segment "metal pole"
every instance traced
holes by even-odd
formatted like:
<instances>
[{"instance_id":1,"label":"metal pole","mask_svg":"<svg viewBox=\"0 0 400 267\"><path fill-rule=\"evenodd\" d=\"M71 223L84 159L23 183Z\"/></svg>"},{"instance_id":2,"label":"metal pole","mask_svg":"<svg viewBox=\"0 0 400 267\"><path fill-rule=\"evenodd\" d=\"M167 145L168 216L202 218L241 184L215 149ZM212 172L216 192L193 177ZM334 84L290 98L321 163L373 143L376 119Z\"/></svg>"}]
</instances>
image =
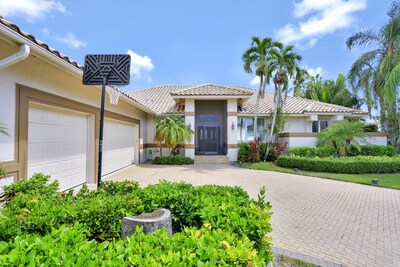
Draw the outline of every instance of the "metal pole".
<instances>
[{"instance_id":1,"label":"metal pole","mask_svg":"<svg viewBox=\"0 0 400 267\"><path fill-rule=\"evenodd\" d=\"M101 103L100 122L99 140L99 144L98 163L98 171L97 188L99 188L101 182L102 170L102 162L103 142L103 137L104 117L104 109L105 97L106 77L103 78L102 87Z\"/></svg>"}]
</instances>

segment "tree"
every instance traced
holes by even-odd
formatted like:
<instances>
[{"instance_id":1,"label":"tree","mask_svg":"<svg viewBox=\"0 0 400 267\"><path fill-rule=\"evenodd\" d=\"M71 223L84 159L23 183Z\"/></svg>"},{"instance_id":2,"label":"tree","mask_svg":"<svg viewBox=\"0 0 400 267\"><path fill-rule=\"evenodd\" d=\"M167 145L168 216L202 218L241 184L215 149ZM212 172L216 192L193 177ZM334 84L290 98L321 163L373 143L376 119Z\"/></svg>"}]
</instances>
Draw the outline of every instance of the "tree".
<instances>
[{"instance_id":1,"label":"tree","mask_svg":"<svg viewBox=\"0 0 400 267\"><path fill-rule=\"evenodd\" d=\"M301 68L297 68L294 83L293 96L296 97L302 97L302 92L307 85L306 81L310 79L311 77L307 70Z\"/></svg>"},{"instance_id":2,"label":"tree","mask_svg":"<svg viewBox=\"0 0 400 267\"><path fill-rule=\"evenodd\" d=\"M370 47L373 49L362 54L353 64L348 75L353 84L358 84L364 89L363 92L370 95L379 100L380 120L381 126L389 135L389 139L400 153L400 132L398 128L390 128L397 127L398 123L399 111L397 107L399 99L399 93L398 88L400 81L400 2L393 2L387 13L389 19L378 32L370 29L359 32L348 38L346 44L350 50L356 46L363 46ZM366 95L366 100L370 97Z\"/></svg>"},{"instance_id":3,"label":"tree","mask_svg":"<svg viewBox=\"0 0 400 267\"><path fill-rule=\"evenodd\" d=\"M261 40L259 37L253 35L252 40L251 47L246 50L242 56L242 60L244 61L244 70L248 73L252 73L255 68L255 74L260 77L260 82L259 89L257 93L256 106L254 121L254 140L258 138L257 129L258 120L257 122L259 107L260 99L264 97L265 89L266 85L270 83L269 82L272 76L270 65L272 51L282 47L282 44L278 42L274 42L271 38L265 38Z\"/></svg>"},{"instance_id":4,"label":"tree","mask_svg":"<svg viewBox=\"0 0 400 267\"><path fill-rule=\"evenodd\" d=\"M185 144L185 141L190 141L194 132L183 122L179 116L168 116L161 119L156 120L156 131L154 139L160 143L160 152L162 148L161 145L164 140L167 147L171 148L171 152L170 155L178 155L178 149Z\"/></svg>"},{"instance_id":5,"label":"tree","mask_svg":"<svg viewBox=\"0 0 400 267\"><path fill-rule=\"evenodd\" d=\"M339 156L344 156L349 155L350 151L350 144L354 145L358 149L360 150L360 142L366 143L366 138L368 135L364 130L364 124L358 121L341 120L334 123L332 127L326 128L318 135L317 146L329 146L334 147L337 151Z\"/></svg>"},{"instance_id":6,"label":"tree","mask_svg":"<svg viewBox=\"0 0 400 267\"><path fill-rule=\"evenodd\" d=\"M358 108L361 106L361 102L355 93L352 93L347 87L346 82L346 78L343 74L339 74L335 80L323 80L321 76L318 73L315 77L311 77L310 81L307 84L306 90L302 93L302 97L322 102L334 104L352 108Z\"/></svg>"},{"instance_id":7,"label":"tree","mask_svg":"<svg viewBox=\"0 0 400 267\"><path fill-rule=\"evenodd\" d=\"M274 134L278 136L280 131L276 129L276 123L279 113L283 112L283 104L285 101L289 90L288 86L289 80L294 78L297 70L299 69L298 64L301 61L302 57L293 51L295 46L289 45L287 46L283 46L278 50L271 50L271 60L270 69L274 74L273 80L275 89L274 94L274 111L273 109L271 128L269 132L269 138L267 147L265 155L268 155L272 142L272 138Z\"/></svg>"},{"instance_id":8,"label":"tree","mask_svg":"<svg viewBox=\"0 0 400 267\"><path fill-rule=\"evenodd\" d=\"M0 134L2 134L8 136L9 136L8 130L5 126L4 124L0 123ZM2 166L0 163L0 179L6 176L7 176L7 172L6 171Z\"/></svg>"}]
</instances>

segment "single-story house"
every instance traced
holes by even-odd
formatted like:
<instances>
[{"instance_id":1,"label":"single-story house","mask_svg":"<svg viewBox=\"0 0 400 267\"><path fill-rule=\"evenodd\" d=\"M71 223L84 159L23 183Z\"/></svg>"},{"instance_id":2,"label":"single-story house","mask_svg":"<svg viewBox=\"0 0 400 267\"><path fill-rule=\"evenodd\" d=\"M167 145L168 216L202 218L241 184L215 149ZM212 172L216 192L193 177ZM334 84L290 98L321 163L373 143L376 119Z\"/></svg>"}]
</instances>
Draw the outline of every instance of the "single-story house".
<instances>
[{"instance_id":1,"label":"single-story house","mask_svg":"<svg viewBox=\"0 0 400 267\"><path fill-rule=\"evenodd\" d=\"M0 123L6 125L11 136L0 135L0 161L8 173L8 178L0 180L1 186L28 177L37 172L45 173L60 181L60 186L63 190L87 183L94 183L97 171L101 86L84 86L82 82L83 68L73 60L38 40L34 36L22 31L18 26L0 17ZM163 86L121 94L118 105L110 105L107 94L104 133L103 167L102 174L107 175L130 165L140 163L159 155L158 146L154 141L155 128L154 123L157 118L172 114L181 114L195 133L191 141L185 144L184 155L192 158L203 155L227 155L230 161L237 161L238 143L253 139L253 130L256 90L236 86L223 86L211 84L194 86ZM364 111L293 97L287 97L287 108L289 115L287 125L280 139L291 146L306 145L315 145L317 133L337 120L367 116ZM258 129L262 131L268 123L273 105L272 95L267 93L260 105ZM369 141L379 144L386 144L386 136L378 133Z\"/></svg>"}]
</instances>

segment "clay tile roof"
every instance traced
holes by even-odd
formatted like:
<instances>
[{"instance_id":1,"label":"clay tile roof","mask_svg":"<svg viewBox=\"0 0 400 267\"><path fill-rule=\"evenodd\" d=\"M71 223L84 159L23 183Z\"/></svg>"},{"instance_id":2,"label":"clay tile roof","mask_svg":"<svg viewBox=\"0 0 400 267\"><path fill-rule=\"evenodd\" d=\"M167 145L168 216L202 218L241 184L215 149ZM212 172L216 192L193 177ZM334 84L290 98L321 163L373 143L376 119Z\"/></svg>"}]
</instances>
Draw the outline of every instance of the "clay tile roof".
<instances>
[{"instance_id":1,"label":"clay tile roof","mask_svg":"<svg viewBox=\"0 0 400 267\"><path fill-rule=\"evenodd\" d=\"M367 115L367 112L360 110L327 103L315 101L313 100L297 97L288 96L286 100L286 104L285 108L289 114L319 113L347 113L355 115ZM264 96L260 101L259 114L269 114L273 110L274 106L273 100L275 96L271 93L266 92ZM239 111L239 113L246 114L255 114L256 93L249 100L242 105L242 111Z\"/></svg>"},{"instance_id":2,"label":"clay tile roof","mask_svg":"<svg viewBox=\"0 0 400 267\"><path fill-rule=\"evenodd\" d=\"M6 20L0 16L0 23L10 29L24 37L46 50L64 60L74 66L82 70L83 70L83 66L80 65L65 55L64 55L58 51L52 48L48 45L35 38L36 37L32 35L23 31L16 25Z\"/></svg>"},{"instance_id":3,"label":"clay tile roof","mask_svg":"<svg viewBox=\"0 0 400 267\"><path fill-rule=\"evenodd\" d=\"M132 92L127 94L138 102L154 111L155 113L160 115L177 113L184 114L184 108L181 103L176 103L172 96L225 96L252 96L248 100L244 102L238 112L243 115L250 115L255 113L255 106L257 94L255 90L238 86L224 86L209 84L204 85L194 86L160 86ZM354 109L320 102L302 98L288 96L286 100L286 107L289 114L320 113L346 113L356 115L366 115L367 113L361 110ZM274 108L273 99L274 94L266 92L264 97L260 102L259 113L269 115Z\"/></svg>"},{"instance_id":4,"label":"clay tile roof","mask_svg":"<svg viewBox=\"0 0 400 267\"><path fill-rule=\"evenodd\" d=\"M254 94L254 90L243 88L231 86L223 86L212 84L203 84L205 85L200 85L176 91L172 91L171 94L173 96L250 96Z\"/></svg>"}]
</instances>

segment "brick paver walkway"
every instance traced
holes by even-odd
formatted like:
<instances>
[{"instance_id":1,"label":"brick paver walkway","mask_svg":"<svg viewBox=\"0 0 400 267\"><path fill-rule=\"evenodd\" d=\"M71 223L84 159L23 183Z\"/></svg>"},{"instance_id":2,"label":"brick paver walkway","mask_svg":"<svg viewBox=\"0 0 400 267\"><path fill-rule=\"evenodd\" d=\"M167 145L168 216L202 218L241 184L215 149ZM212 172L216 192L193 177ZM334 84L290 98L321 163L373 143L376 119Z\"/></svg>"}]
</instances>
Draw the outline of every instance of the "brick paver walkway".
<instances>
[{"instance_id":1,"label":"brick paver walkway","mask_svg":"<svg viewBox=\"0 0 400 267\"><path fill-rule=\"evenodd\" d=\"M175 181L185 180L195 185L211 184L228 185L238 185L248 191L250 196L256 197L260 186L266 186L268 199L271 203L274 214L272 218L273 234L272 232L274 246L305 255L348 266L400 266L400 190L395 190L331 180L308 177L297 175L243 169L225 165L208 165L176 166L172 167L148 165L139 165L124 170L108 178L114 180L135 179L143 186L152 183L156 183L160 179Z\"/></svg>"}]
</instances>

